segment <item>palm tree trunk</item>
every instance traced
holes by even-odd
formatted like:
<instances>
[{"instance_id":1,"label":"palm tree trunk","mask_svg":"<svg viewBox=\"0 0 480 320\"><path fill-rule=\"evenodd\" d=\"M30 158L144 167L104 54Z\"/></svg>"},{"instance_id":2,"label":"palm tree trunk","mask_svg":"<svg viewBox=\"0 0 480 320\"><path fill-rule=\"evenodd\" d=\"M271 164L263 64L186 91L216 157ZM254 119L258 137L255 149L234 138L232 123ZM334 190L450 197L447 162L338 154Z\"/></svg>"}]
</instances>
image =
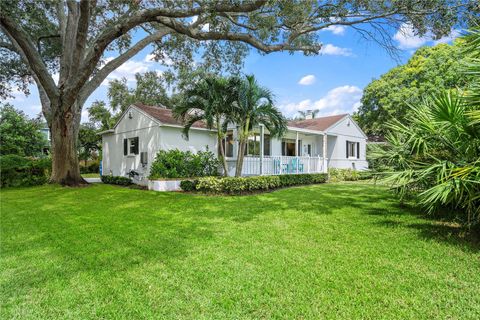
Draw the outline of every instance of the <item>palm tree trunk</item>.
<instances>
[{"instance_id":1,"label":"palm tree trunk","mask_svg":"<svg viewBox=\"0 0 480 320\"><path fill-rule=\"evenodd\" d=\"M242 173L243 165L245 150L246 143L248 139L250 120L249 116L247 118L244 127L240 133L239 144L239 148L237 157L236 170L236 177L240 177Z\"/></svg>"},{"instance_id":2,"label":"palm tree trunk","mask_svg":"<svg viewBox=\"0 0 480 320\"><path fill-rule=\"evenodd\" d=\"M228 177L228 166L226 161L225 152L225 147L222 142L222 137L219 133L217 136L220 150L220 156L224 172L223 175L226 177Z\"/></svg>"},{"instance_id":3,"label":"palm tree trunk","mask_svg":"<svg viewBox=\"0 0 480 320\"><path fill-rule=\"evenodd\" d=\"M236 177L240 177L242 173L244 156L245 148L245 141L242 139L239 140L239 145L237 157L236 167L236 171L235 175Z\"/></svg>"}]
</instances>

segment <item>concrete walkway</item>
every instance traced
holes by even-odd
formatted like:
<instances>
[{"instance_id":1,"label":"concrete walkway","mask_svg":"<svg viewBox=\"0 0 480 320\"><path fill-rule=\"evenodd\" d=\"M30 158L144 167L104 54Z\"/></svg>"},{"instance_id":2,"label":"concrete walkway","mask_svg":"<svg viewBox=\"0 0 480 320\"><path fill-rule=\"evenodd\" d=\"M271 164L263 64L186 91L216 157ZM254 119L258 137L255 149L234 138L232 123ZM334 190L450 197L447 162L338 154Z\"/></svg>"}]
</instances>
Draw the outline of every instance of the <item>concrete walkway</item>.
<instances>
[{"instance_id":1,"label":"concrete walkway","mask_svg":"<svg viewBox=\"0 0 480 320\"><path fill-rule=\"evenodd\" d=\"M100 183L102 182L100 178L85 178L83 179L89 183Z\"/></svg>"}]
</instances>

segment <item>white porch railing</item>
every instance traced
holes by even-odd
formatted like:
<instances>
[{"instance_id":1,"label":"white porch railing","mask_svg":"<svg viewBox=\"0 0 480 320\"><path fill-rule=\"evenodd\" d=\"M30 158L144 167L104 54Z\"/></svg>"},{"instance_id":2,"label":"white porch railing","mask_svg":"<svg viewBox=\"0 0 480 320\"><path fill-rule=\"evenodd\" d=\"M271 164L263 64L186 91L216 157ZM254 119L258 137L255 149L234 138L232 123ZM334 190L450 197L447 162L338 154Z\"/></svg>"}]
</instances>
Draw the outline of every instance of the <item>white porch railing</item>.
<instances>
[{"instance_id":1,"label":"white porch railing","mask_svg":"<svg viewBox=\"0 0 480 320\"><path fill-rule=\"evenodd\" d=\"M245 156L242 171L242 175L272 175L291 174L314 173L323 173L323 157L314 157L302 156L298 157L294 156L264 156L262 162L260 156Z\"/></svg>"}]
</instances>

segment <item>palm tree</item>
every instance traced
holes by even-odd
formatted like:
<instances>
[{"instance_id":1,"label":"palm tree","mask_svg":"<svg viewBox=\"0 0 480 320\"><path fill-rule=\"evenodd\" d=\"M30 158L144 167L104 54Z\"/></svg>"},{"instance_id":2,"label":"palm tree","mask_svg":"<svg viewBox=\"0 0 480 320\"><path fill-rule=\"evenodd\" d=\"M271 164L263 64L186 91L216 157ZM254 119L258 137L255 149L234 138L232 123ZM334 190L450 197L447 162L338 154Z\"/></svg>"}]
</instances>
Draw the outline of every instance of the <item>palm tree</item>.
<instances>
[{"instance_id":1,"label":"palm tree","mask_svg":"<svg viewBox=\"0 0 480 320\"><path fill-rule=\"evenodd\" d=\"M267 129L272 137L278 136L279 138L287 129L287 122L285 118L281 113L274 105L274 97L271 91L264 87L259 85L253 75L247 75L245 79L240 83L238 90L238 95L233 119L238 127L238 135L239 145L237 157L236 171L235 175L240 176L242 171L245 149L247 142L253 128L258 125L263 124Z\"/></svg>"},{"instance_id":2,"label":"palm tree","mask_svg":"<svg viewBox=\"0 0 480 320\"><path fill-rule=\"evenodd\" d=\"M238 95L237 90L240 82L238 78L223 78L214 76L210 76L197 83L190 89L186 91L182 100L173 110L174 115L184 123L183 135L188 139L189 130L193 124L199 121L204 121L208 129L216 129L221 161L223 167L224 175L228 177L228 168L225 155L225 147L222 142L225 137L227 126L233 114L234 103Z\"/></svg>"},{"instance_id":3,"label":"palm tree","mask_svg":"<svg viewBox=\"0 0 480 320\"><path fill-rule=\"evenodd\" d=\"M417 106L411 106L413 112L402 122L395 120L388 124L390 131L386 137L389 146L384 150L377 150L370 155L391 166L394 172L388 173L386 179L401 196L412 195L431 212L441 207L447 207L466 213L466 219L469 224L480 224L480 84L479 77L474 77L464 90L451 90L426 99L423 103ZM467 46L465 53L469 58L463 72L480 76L480 30L471 30L465 38Z\"/></svg>"}]
</instances>

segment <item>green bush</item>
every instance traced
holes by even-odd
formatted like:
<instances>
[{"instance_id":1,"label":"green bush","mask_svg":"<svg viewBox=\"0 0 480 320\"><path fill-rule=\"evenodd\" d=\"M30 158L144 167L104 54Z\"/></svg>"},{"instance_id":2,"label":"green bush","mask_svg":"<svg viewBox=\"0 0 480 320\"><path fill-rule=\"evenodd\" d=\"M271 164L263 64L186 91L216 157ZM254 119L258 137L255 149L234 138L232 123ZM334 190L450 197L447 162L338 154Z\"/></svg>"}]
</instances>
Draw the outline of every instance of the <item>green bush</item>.
<instances>
[{"instance_id":1,"label":"green bush","mask_svg":"<svg viewBox=\"0 0 480 320\"><path fill-rule=\"evenodd\" d=\"M127 177L117 176L106 175L102 175L101 178L102 182L106 184L110 184L126 186L133 184L131 179Z\"/></svg>"},{"instance_id":2,"label":"green bush","mask_svg":"<svg viewBox=\"0 0 480 320\"><path fill-rule=\"evenodd\" d=\"M28 186L39 185L47 183L51 170L51 158L31 158L14 155L4 155L0 157L0 187L11 187Z\"/></svg>"},{"instance_id":3,"label":"green bush","mask_svg":"<svg viewBox=\"0 0 480 320\"><path fill-rule=\"evenodd\" d=\"M99 161L97 161L85 166L80 166L80 171L82 174L91 173L99 173Z\"/></svg>"},{"instance_id":4,"label":"green bush","mask_svg":"<svg viewBox=\"0 0 480 320\"><path fill-rule=\"evenodd\" d=\"M170 178L184 178L197 177L214 176L218 175L218 160L212 152L208 151L204 152L200 151L196 154L189 151L181 151L177 149L167 151L163 150L159 151L151 167L149 179Z\"/></svg>"},{"instance_id":5,"label":"green bush","mask_svg":"<svg viewBox=\"0 0 480 320\"><path fill-rule=\"evenodd\" d=\"M365 173L361 173L361 171L354 170L350 169L329 168L328 173L329 177L329 181L335 182L342 181L355 181L363 179L368 179L369 174Z\"/></svg>"},{"instance_id":6,"label":"green bush","mask_svg":"<svg viewBox=\"0 0 480 320\"><path fill-rule=\"evenodd\" d=\"M207 193L214 193L237 194L262 190L270 190L282 187L296 185L322 183L326 182L327 174L301 174L295 175L268 176L238 177L227 177L223 178L215 177L205 177L190 181L186 180L181 182L180 187L185 191L189 191L196 190Z\"/></svg>"},{"instance_id":7,"label":"green bush","mask_svg":"<svg viewBox=\"0 0 480 320\"><path fill-rule=\"evenodd\" d=\"M199 180L183 180L180 182L180 186L183 191L188 191L186 192L195 191L196 189L196 185L198 181Z\"/></svg>"}]
</instances>

